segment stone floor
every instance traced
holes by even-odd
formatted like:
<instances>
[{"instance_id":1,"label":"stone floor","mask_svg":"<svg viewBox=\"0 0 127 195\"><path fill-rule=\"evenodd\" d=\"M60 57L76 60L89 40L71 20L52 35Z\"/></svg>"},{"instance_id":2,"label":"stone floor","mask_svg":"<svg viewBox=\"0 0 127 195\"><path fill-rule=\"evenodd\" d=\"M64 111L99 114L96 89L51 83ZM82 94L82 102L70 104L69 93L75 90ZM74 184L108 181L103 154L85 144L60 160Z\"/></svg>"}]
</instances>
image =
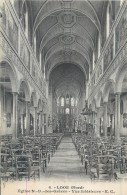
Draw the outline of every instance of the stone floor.
<instances>
[{"instance_id":1,"label":"stone floor","mask_svg":"<svg viewBox=\"0 0 127 195\"><path fill-rule=\"evenodd\" d=\"M77 180L78 182L81 181L90 181L90 180L89 176L85 174L84 167L81 163L80 159L73 143L71 137L64 137L61 142L57 150L54 155L51 159L50 163L48 165L46 172L42 175L42 179L46 179L50 180L55 179L65 181L72 181Z\"/></svg>"}]
</instances>

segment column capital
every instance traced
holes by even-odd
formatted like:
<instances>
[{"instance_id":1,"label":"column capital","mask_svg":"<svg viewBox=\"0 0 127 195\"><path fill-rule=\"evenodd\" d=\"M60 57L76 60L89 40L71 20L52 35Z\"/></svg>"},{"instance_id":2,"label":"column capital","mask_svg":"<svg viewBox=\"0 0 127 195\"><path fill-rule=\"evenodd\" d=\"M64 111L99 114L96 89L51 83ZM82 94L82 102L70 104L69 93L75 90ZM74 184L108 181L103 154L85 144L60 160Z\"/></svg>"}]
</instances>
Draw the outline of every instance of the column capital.
<instances>
[{"instance_id":1,"label":"column capital","mask_svg":"<svg viewBox=\"0 0 127 195\"><path fill-rule=\"evenodd\" d=\"M19 94L18 92L13 92L12 90L12 94L16 96L16 95L20 95Z\"/></svg>"},{"instance_id":2,"label":"column capital","mask_svg":"<svg viewBox=\"0 0 127 195\"><path fill-rule=\"evenodd\" d=\"M105 107L108 103L109 102L103 102L103 104Z\"/></svg>"},{"instance_id":3,"label":"column capital","mask_svg":"<svg viewBox=\"0 0 127 195\"><path fill-rule=\"evenodd\" d=\"M117 95L121 95L121 92L115 92L115 97Z\"/></svg>"},{"instance_id":4,"label":"column capital","mask_svg":"<svg viewBox=\"0 0 127 195\"><path fill-rule=\"evenodd\" d=\"M104 101L103 104L108 104L108 101Z\"/></svg>"}]
</instances>

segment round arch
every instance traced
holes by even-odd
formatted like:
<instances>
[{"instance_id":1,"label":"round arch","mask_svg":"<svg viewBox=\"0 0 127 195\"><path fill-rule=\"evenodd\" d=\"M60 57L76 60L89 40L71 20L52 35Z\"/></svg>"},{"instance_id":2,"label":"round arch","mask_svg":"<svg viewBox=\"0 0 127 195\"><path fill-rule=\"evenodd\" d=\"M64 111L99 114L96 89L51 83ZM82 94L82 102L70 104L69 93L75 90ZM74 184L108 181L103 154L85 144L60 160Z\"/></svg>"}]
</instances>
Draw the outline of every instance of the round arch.
<instances>
[{"instance_id":1,"label":"round arch","mask_svg":"<svg viewBox=\"0 0 127 195\"><path fill-rule=\"evenodd\" d=\"M102 91L99 91L96 97L96 107L100 107L101 105L101 100L103 100L103 98Z\"/></svg>"},{"instance_id":2,"label":"round arch","mask_svg":"<svg viewBox=\"0 0 127 195\"><path fill-rule=\"evenodd\" d=\"M77 42L75 45L74 43L71 47L71 52L74 52L80 59L80 56L86 60L91 70L91 65L88 53L84 48L80 48L83 46L80 46ZM63 49L63 45L55 44L57 45L53 45L49 51L48 49L48 52L46 54L46 58L44 66L45 66L45 65L48 61L49 60L54 56L55 56L59 55L58 56L60 55L58 54L63 52L64 54L65 50Z\"/></svg>"},{"instance_id":3,"label":"round arch","mask_svg":"<svg viewBox=\"0 0 127 195\"><path fill-rule=\"evenodd\" d=\"M36 107L37 107L38 103L37 102L37 97L36 92L32 92L31 97L31 98L33 101L33 106Z\"/></svg>"},{"instance_id":4,"label":"round arch","mask_svg":"<svg viewBox=\"0 0 127 195\"><path fill-rule=\"evenodd\" d=\"M4 69L5 67L6 71L6 75L7 73L10 78L11 82L12 92L18 92L18 90L17 85L18 87L17 83L19 83L17 78L15 69L12 64L11 65L9 61L5 59L6 60L2 59L4 60L1 60L0 64L0 68L3 68Z\"/></svg>"},{"instance_id":5,"label":"round arch","mask_svg":"<svg viewBox=\"0 0 127 195\"><path fill-rule=\"evenodd\" d=\"M57 65L52 66L48 72L47 79L49 80L51 74L54 69L59 66L63 64L64 63L65 63L64 61L61 62L56 64ZM70 63L78 67L84 74L84 76L86 79L87 81L87 75L85 70L78 64L74 62L66 62L67 63Z\"/></svg>"},{"instance_id":6,"label":"round arch","mask_svg":"<svg viewBox=\"0 0 127 195\"><path fill-rule=\"evenodd\" d=\"M42 111L42 102L40 98L38 101L38 111Z\"/></svg>"},{"instance_id":7,"label":"round arch","mask_svg":"<svg viewBox=\"0 0 127 195\"><path fill-rule=\"evenodd\" d=\"M25 101L29 101L30 103L30 91L28 83L24 80L21 80L20 83L19 87L19 91L20 93L20 89L24 90L25 96Z\"/></svg>"},{"instance_id":8,"label":"round arch","mask_svg":"<svg viewBox=\"0 0 127 195\"><path fill-rule=\"evenodd\" d=\"M113 80L108 80L105 85L103 92L103 100L104 102L108 102L109 96L109 94L111 91L112 90L114 94L115 86L115 85Z\"/></svg>"},{"instance_id":9,"label":"round arch","mask_svg":"<svg viewBox=\"0 0 127 195\"><path fill-rule=\"evenodd\" d=\"M127 62L125 63L124 64L124 65L118 69L118 70L115 81L116 85L115 83L115 92L122 92L122 85L124 78L127 73Z\"/></svg>"}]
</instances>

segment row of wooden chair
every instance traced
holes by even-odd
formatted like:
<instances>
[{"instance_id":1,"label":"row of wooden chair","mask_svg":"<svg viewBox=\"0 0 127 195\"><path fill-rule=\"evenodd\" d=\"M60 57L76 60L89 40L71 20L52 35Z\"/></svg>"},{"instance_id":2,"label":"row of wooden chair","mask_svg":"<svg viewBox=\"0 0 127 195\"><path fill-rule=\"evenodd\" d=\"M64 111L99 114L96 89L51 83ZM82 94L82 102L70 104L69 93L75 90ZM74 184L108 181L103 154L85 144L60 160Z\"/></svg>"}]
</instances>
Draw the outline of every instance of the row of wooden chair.
<instances>
[{"instance_id":1,"label":"row of wooden chair","mask_svg":"<svg viewBox=\"0 0 127 195\"><path fill-rule=\"evenodd\" d=\"M72 135L72 139L78 153L81 159L81 162L84 166L86 173L89 174L92 180L103 181L110 181L118 179L117 174L118 172L122 174L126 174L127 172L127 141L125 137L122 141L121 139L121 144L119 145L115 142L113 142L112 138L99 138L94 135L91 134L87 135L84 133L75 133Z\"/></svg>"},{"instance_id":2,"label":"row of wooden chair","mask_svg":"<svg viewBox=\"0 0 127 195\"><path fill-rule=\"evenodd\" d=\"M41 174L45 171L48 164L51 158L55 152L61 141L63 134L46 134L48 135L43 135L31 137L28 136L22 137L17 138L19 139L13 140L11 136L8 136L0 137L0 143L1 147L0 156L1 168L0 166L1 172L1 178L5 180L12 179L16 180L21 179L26 177L29 179L34 178L40 178Z\"/></svg>"}]
</instances>

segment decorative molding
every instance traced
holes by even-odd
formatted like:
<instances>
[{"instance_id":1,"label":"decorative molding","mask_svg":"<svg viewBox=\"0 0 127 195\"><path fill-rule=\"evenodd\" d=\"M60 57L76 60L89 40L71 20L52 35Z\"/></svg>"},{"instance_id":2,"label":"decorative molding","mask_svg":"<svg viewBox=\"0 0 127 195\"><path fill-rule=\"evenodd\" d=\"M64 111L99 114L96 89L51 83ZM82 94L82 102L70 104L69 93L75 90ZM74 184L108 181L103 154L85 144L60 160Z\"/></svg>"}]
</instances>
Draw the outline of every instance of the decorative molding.
<instances>
[{"instance_id":1,"label":"decorative molding","mask_svg":"<svg viewBox=\"0 0 127 195\"><path fill-rule=\"evenodd\" d=\"M73 52L71 51L73 50L65 50L64 53L65 56L71 56Z\"/></svg>"},{"instance_id":2,"label":"decorative molding","mask_svg":"<svg viewBox=\"0 0 127 195\"><path fill-rule=\"evenodd\" d=\"M122 64L127 61L127 40L125 36L126 30L126 25L125 25L124 25L122 30L123 34L123 37L116 36L116 44L115 42L116 49L115 54L113 54L114 50L115 50L113 42L114 38L115 37L113 36L118 34L117 32L118 28L120 30L122 29L118 26L122 23L119 21L122 21L126 24L126 19L127 21L126 14L125 14L127 9L125 4L120 11L120 13L114 23L110 34L103 48L102 47L102 52L95 66L95 68L91 76L91 78L88 84L89 90L88 98L92 99L95 95L96 93L106 81L113 73L116 69L117 68L121 66L121 64ZM102 68L102 72L100 75L99 72L101 66ZM96 74L95 84L93 81ZM120 41L120 45L119 43ZM118 46L119 44L119 48ZM116 31L116 34L115 33ZM114 55L116 56L113 56Z\"/></svg>"},{"instance_id":3,"label":"decorative molding","mask_svg":"<svg viewBox=\"0 0 127 195\"><path fill-rule=\"evenodd\" d=\"M97 85L90 86L90 82L89 85L90 88L89 89L88 99L91 100L92 100L94 96L95 96L97 92L104 84L108 79L114 72L117 68L121 66L121 64L123 64L127 63L127 40L125 40L125 42L123 46L120 50L116 55L114 59L115 60L112 60L109 66L105 72L100 78L96 84Z\"/></svg>"},{"instance_id":4,"label":"decorative molding","mask_svg":"<svg viewBox=\"0 0 127 195\"><path fill-rule=\"evenodd\" d=\"M8 41L4 36L2 32L2 28L0 34L0 48L4 54L9 60L19 71L20 73L21 71L23 75L26 79L36 90L45 100L45 97L46 99L45 94L39 83L30 75L30 71L29 71L27 66L26 66L22 60L18 55L11 45L11 43L9 43L9 39Z\"/></svg>"},{"instance_id":5,"label":"decorative molding","mask_svg":"<svg viewBox=\"0 0 127 195\"><path fill-rule=\"evenodd\" d=\"M64 35L60 36L60 40L63 44L68 45L73 44L75 41L75 36L70 34L71 33L67 33Z\"/></svg>"},{"instance_id":6,"label":"decorative molding","mask_svg":"<svg viewBox=\"0 0 127 195\"><path fill-rule=\"evenodd\" d=\"M67 28L69 28L75 25L76 23L76 19L77 19L75 14L71 11L63 11L65 12L61 12L58 17L58 23L64 27Z\"/></svg>"}]
</instances>

